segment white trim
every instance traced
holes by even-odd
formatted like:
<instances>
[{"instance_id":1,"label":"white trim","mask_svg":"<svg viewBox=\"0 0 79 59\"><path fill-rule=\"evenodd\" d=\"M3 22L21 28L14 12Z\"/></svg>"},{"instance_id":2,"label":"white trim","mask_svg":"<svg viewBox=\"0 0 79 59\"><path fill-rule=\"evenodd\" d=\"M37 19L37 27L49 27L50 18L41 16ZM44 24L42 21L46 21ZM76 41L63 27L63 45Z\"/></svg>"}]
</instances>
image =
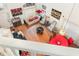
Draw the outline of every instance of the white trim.
<instances>
[{"instance_id":1,"label":"white trim","mask_svg":"<svg viewBox=\"0 0 79 59\"><path fill-rule=\"evenodd\" d=\"M79 49L75 48L65 47L52 45L43 43L36 42L30 41L25 41L23 40L10 38L0 37L0 46L2 46L6 47L19 49L23 50L32 51L33 53L33 51L38 53L42 53L46 55L46 54L49 55L67 55L67 56L71 55L75 56L74 55L76 56L79 55ZM10 40L5 40L8 39Z\"/></svg>"}]
</instances>

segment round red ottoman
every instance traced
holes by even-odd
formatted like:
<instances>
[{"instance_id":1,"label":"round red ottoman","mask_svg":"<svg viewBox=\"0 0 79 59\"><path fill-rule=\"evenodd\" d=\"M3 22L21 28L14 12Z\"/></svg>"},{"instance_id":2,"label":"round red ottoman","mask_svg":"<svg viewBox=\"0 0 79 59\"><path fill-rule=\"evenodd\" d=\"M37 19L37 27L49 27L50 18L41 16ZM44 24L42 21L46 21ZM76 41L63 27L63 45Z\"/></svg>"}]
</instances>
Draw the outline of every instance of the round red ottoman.
<instances>
[{"instance_id":1,"label":"round red ottoman","mask_svg":"<svg viewBox=\"0 0 79 59\"><path fill-rule=\"evenodd\" d=\"M63 35L57 34L53 39L52 37L49 43L50 44L62 46L68 46L68 41Z\"/></svg>"}]
</instances>

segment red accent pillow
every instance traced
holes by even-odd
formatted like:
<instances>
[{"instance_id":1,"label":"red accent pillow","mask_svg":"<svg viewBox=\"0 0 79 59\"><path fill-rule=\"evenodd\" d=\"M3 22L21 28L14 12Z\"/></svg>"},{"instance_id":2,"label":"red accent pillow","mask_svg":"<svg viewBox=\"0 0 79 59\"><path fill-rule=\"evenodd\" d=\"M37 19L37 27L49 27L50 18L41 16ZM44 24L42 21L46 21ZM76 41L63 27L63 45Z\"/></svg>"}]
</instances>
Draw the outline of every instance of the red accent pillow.
<instances>
[{"instance_id":1,"label":"red accent pillow","mask_svg":"<svg viewBox=\"0 0 79 59\"><path fill-rule=\"evenodd\" d=\"M73 41L73 38L70 37L68 40L69 45L73 43L74 39Z\"/></svg>"},{"instance_id":2,"label":"red accent pillow","mask_svg":"<svg viewBox=\"0 0 79 59\"><path fill-rule=\"evenodd\" d=\"M36 10L37 14L38 12L39 14L44 12L44 10Z\"/></svg>"}]
</instances>

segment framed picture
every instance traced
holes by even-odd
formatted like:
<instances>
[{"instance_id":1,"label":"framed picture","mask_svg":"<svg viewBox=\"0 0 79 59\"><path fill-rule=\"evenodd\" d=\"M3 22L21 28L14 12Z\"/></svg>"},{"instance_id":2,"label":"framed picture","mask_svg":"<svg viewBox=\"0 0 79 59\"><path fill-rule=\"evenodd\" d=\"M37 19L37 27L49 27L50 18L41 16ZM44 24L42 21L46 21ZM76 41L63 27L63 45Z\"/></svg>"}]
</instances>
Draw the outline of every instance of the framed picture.
<instances>
[{"instance_id":1,"label":"framed picture","mask_svg":"<svg viewBox=\"0 0 79 59\"><path fill-rule=\"evenodd\" d=\"M35 3L27 3L22 6L25 7L35 6Z\"/></svg>"},{"instance_id":2,"label":"framed picture","mask_svg":"<svg viewBox=\"0 0 79 59\"><path fill-rule=\"evenodd\" d=\"M16 27L22 25L21 19L18 17L16 17L12 19L13 26Z\"/></svg>"},{"instance_id":3,"label":"framed picture","mask_svg":"<svg viewBox=\"0 0 79 59\"><path fill-rule=\"evenodd\" d=\"M11 9L12 16L15 16L22 15L22 8L18 8L14 9Z\"/></svg>"},{"instance_id":4,"label":"framed picture","mask_svg":"<svg viewBox=\"0 0 79 59\"><path fill-rule=\"evenodd\" d=\"M51 15L52 16L58 20L60 20L61 15L62 13L60 11L53 9L52 8Z\"/></svg>"}]
</instances>

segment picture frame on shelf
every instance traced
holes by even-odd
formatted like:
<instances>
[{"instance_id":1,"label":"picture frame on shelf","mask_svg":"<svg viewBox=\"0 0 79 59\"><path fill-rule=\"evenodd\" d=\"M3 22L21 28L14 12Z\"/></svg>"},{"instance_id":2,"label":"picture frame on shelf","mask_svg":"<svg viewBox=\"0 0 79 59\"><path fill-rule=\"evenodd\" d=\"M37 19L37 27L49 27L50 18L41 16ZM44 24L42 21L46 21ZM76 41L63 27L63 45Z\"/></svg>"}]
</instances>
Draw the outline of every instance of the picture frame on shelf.
<instances>
[{"instance_id":1,"label":"picture frame on shelf","mask_svg":"<svg viewBox=\"0 0 79 59\"><path fill-rule=\"evenodd\" d=\"M57 19L57 20L61 20L60 19L62 12L61 12L57 10L52 8L51 12L51 16Z\"/></svg>"},{"instance_id":2,"label":"picture frame on shelf","mask_svg":"<svg viewBox=\"0 0 79 59\"><path fill-rule=\"evenodd\" d=\"M35 6L35 3L26 3L22 6L25 7Z\"/></svg>"},{"instance_id":3,"label":"picture frame on shelf","mask_svg":"<svg viewBox=\"0 0 79 59\"><path fill-rule=\"evenodd\" d=\"M22 25L22 23L20 17L15 17L12 19L12 23L14 27L16 27Z\"/></svg>"},{"instance_id":4,"label":"picture frame on shelf","mask_svg":"<svg viewBox=\"0 0 79 59\"><path fill-rule=\"evenodd\" d=\"M24 14L22 12L22 8L14 8L16 9L11 9L11 13L13 17L16 16Z\"/></svg>"}]
</instances>

